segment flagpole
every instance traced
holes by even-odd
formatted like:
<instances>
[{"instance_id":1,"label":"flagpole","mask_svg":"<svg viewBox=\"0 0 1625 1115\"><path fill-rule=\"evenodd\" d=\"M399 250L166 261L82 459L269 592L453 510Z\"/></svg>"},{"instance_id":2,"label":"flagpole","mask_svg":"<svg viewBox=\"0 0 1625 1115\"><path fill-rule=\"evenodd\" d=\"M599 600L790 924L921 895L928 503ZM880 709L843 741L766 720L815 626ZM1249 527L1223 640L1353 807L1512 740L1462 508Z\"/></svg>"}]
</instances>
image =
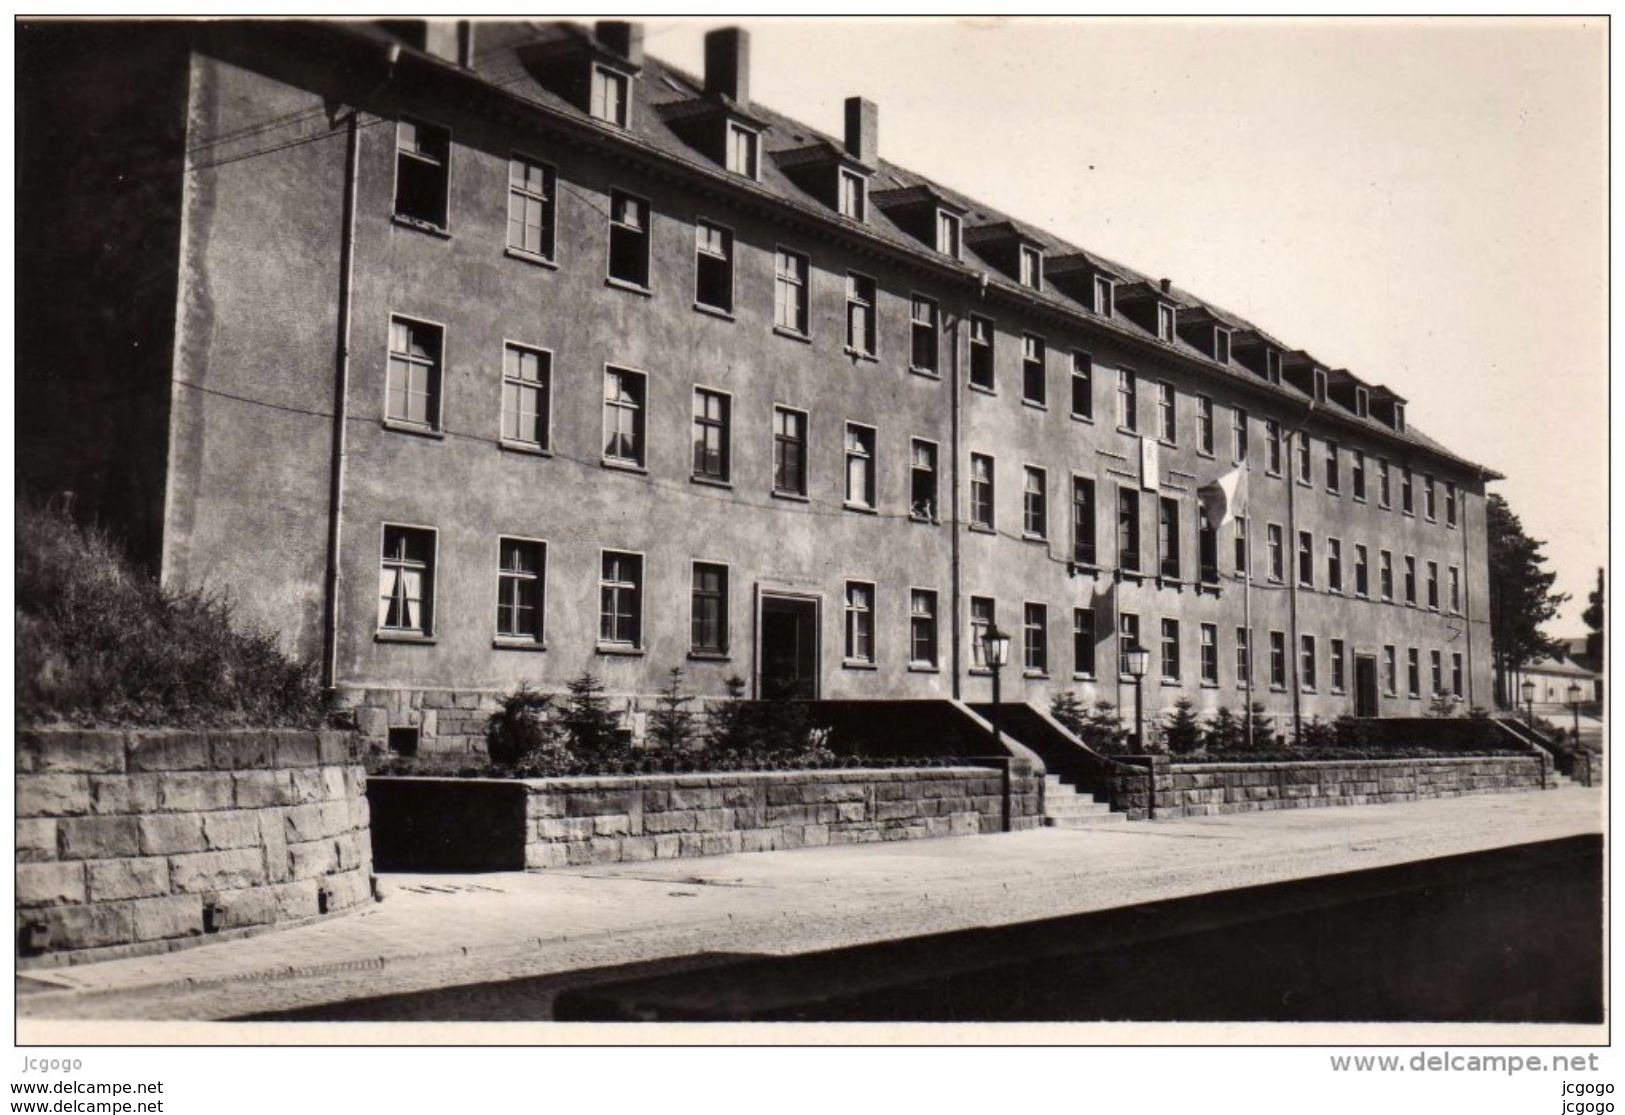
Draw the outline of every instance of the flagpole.
<instances>
[{"instance_id":1,"label":"flagpole","mask_svg":"<svg viewBox=\"0 0 1625 1115\"><path fill-rule=\"evenodd\" d=\"M1243 713L1245 728L1245 747L1251 753L1254 745L1254 731L1252 717L1254 663L1251 615L1252 564L1251 559L1251 520L1249 515L1249 528L1246 540L1244 583L1244 628L1246 632L1246 647L1247 659L1245 675L1245 703Z\"/></svg>"}]
</instances>

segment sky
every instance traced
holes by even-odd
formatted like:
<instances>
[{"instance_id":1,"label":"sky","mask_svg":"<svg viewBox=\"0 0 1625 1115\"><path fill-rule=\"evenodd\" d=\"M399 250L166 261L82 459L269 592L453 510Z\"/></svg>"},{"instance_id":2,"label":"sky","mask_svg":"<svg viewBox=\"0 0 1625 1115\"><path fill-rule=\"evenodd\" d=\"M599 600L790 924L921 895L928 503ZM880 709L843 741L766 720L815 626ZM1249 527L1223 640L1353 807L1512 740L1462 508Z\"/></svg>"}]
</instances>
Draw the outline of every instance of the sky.
<instances>
[{"instance_id":1,"label":"sky","mask_svg":"<svg viewBox=\"0 0 1625 1115\"><path fill-rule=\"evenodd\" d=\"M1573 595L1547 633L1583 633L1580 614L1607 553L1607 58L1604 20L1513 19L1253 20L1229 19L647 20L647 51L700 74L705 30L732 23L750 31L752 99L839 136L844 98L858 94L878 103L880 153L1075 243L1175 283L1258 324L1291 345L1408 398L1407 420L1461 455L1507 475L1494 485L1544 549L1560 590Z\"/></svg>"}]
</instances>

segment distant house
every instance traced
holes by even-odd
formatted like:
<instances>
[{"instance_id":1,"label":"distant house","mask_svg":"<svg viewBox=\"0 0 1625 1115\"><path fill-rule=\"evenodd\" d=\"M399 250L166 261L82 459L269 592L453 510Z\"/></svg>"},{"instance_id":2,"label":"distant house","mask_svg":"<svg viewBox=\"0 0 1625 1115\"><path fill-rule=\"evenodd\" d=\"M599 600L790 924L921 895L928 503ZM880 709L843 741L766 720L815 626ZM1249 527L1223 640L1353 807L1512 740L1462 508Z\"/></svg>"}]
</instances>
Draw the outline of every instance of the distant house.
<instances>
[{"instance_id":1,"label":"distant house","mask_svg":"<svg viewBox=\"0 0 1625 1115\"><path fill-rule=\"evenodd\" d=\"M1514 692L1519 694L1518 701L1522 703L1521 686L1525 680L1534 680L1536 687L1533 699L1535 704L1557 704L1566 705L1570 702L1569 685L1578 683L1582 690L1581 701L1586 704L1602 700L1602 675L1572 660L1560 657L1543 657L1526 665L1513 680ZM1584 640L1580 639L1582 651Z\"/></svg>"}]
</instances>

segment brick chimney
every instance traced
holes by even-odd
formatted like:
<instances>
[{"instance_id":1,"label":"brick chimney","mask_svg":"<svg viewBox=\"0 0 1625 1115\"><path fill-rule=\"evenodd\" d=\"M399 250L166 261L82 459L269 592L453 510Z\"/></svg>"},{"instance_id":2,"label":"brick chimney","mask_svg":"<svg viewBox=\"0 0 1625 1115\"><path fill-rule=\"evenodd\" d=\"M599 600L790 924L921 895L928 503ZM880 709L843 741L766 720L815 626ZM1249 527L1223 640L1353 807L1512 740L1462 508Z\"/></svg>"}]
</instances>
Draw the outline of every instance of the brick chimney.
<instances>
[{"instance_id":1,"label":"brick chimney","mask_svg":"<svg viewBox=\"0 0 1625 1115\"><path fill-rule=\"evenodd\" d=\"M850 97L845 102L845 146L848 154L865 164L872 164L877 157L878 125L878 107L872 102L860 97Z\"/></svg>"},{"instance_id":2,"label":"brick chimney","mask_svg":"<svg viewBox=\"0 0 1625 1115\"><path fill-rule=\"evenodd\" d=\"M704 84L707 95L720 96L740 105L749 103L749 37L746 31L737 27L730 27L707 32L704 41Z\"/></svg>"},{"instance_id":3,"label":"brick chimney","mask_svg":"<svg viewBox=\"0 0 1625 1115\"><path fill-rule=\"evenodd\" d=\"M601 45L625 58L634 65L641 66L643 61L643 24L636 22L606 20L597 22L594 27L594 36Z\"/></svg>"}]
</instances>

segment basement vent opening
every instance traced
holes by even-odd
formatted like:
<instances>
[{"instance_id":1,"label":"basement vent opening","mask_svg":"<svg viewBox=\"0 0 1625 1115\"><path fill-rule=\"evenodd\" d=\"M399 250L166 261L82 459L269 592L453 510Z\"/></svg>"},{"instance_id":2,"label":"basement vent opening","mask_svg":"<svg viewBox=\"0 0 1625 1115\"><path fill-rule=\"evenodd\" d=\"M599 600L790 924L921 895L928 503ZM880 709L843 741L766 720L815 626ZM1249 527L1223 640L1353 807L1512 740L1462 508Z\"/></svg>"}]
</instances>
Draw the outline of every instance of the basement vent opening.
<instances>
[{"instance_id":1,"label":"basement vent opening","mask_svg":"<svg viewBox=\"0 0 1625 1115\"><path fill-rule=\"evenodd\" d=\"M393 727L388 730L388 748L390 752L406 756L415 756L418 752L420 736L420 729L416 727Z\"/></svg>"}]
</instances>

